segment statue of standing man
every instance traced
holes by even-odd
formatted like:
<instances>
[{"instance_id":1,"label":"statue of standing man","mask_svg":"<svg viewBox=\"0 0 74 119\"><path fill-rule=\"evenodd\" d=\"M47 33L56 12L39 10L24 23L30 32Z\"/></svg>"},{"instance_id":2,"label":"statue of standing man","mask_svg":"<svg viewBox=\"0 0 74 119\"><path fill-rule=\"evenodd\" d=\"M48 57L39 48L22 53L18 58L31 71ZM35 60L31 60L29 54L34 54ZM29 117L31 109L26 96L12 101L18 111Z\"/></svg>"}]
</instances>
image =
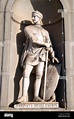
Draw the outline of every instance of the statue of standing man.
<instances>
[{"instance_id":1,"label":"statue of standing man","mask_svg":"<svg viewBox=\"0 0 74 119\"><path fill-rule=\"evenodd\" d=\"M41 80L43 75L44 67L46 59L46 53L47 49L50 54L52 59L52 61L53 63L55 59L57 61L55 57L54 58L54 53L51 42L50 37L48 31L43 28L42 29L41 22L41 21L43 18L42 12L41 14L40 12L36 10L37 11L32 12L32 19L34 24L30 25L25 27L24 31L26 38L26 42L24 50L21 57L21 66L23 66L23 77L24 81L23 92L23 96L16 101L20 102L24 102L28 101L26 99L27 92L29 87L30 79L30 75L35 65L36 69L36 79L34 85L34 97L33 101L38 102L38 101L40 102L45 101L39 97L39 93L41 84Z\"/></svg>"}]
</instances>

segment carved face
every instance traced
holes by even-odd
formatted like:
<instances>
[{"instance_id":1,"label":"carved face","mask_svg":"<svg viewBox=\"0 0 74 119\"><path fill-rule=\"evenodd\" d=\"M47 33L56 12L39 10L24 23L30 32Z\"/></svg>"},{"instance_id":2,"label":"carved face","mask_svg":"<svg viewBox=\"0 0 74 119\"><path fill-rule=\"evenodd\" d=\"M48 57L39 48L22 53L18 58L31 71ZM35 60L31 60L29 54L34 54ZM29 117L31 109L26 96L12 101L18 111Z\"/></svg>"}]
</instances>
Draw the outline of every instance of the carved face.
<instances>
[{"instance_id":1,"label":"carved face","mask_svg":"<svg viewBox=\"0 0 74 119\"><path fill-rule=\"evenodd\" d=\"M39 23L41 20L37 15L33 15L32 18L32 19L34 23L35 24Z\"/></svg>"}]
</instances>

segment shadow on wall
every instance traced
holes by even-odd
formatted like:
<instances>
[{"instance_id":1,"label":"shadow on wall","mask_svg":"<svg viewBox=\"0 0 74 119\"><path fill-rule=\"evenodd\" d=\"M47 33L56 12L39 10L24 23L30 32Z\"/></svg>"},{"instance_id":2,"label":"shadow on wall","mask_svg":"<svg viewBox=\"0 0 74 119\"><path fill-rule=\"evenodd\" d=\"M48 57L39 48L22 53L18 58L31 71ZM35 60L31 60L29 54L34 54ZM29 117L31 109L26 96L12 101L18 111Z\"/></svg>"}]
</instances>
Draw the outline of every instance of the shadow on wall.
<instances>
[{"instance_id":1,"label":"shadow on wall","mask_svg":"<svg viewBox=\"0 0 74 119\"><path fill-rule=\"evenodd\" d=\"M31 24L31 22L27 20L23 20L25 21L21 21L20 25L20 29L21 31L20 32L16 34L16 39L17 51L18 57L19 55L18 62L15 74L14 79L14 101L8 106L11 107L12 107L16 101L18 97L21 90L20 88L22 88L22 86L20 86L20 82L23 78L23 68L21 68L20 61L21 56L23 49L25 45L26 39L24 32L24 29L26 26Z\"/></svg>"}]
</instances>

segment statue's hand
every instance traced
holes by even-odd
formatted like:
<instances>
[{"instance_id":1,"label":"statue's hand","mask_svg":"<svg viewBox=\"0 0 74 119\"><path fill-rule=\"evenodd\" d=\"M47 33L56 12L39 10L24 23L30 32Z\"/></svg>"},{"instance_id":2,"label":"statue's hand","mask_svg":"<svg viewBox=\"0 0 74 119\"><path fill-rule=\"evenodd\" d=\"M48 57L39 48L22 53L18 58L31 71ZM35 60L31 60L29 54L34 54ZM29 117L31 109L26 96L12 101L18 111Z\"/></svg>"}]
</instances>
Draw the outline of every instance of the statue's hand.
<instances>
[{"instance_id":1,"label":"statue's hand","mask_svg":"<svg viewBox=\"0 0 74 119\"><path fill-rule=\"evenodd\" d=\"M57 63L59 63L59 60L55 57L52 58L52 62L53 64L56 60Z\"/></svg>"}]
</instances>

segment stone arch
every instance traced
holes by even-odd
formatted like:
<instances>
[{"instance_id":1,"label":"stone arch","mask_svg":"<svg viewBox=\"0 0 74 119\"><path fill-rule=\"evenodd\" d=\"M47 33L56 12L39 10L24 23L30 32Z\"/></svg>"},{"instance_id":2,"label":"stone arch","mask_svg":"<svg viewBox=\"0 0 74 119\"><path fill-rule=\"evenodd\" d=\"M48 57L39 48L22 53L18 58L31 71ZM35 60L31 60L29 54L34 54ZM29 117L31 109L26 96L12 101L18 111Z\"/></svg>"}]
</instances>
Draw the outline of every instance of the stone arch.
<instances>
[{"instance_id":1,"label":"stone arch","mask_svg":"<svg viewBox=\"0 0 74 119\"><path fill-rule=\"evenodd\" d=\"M4 50L5 48L4 52L4 56L5 57L7 57L7 61L6 62L12 58L12 55L9 53L12 52L11 45L10 44L10 40L12 40L11 38L12 32L10 35L9 33L11 30L11 26L12 28L11 23L12 23L11 20L12 14L12 10L13 4L18 0L8 0L7 3L8 1L6 8L6 13L5 18L6 16L5 27L5 37ZM69 11L70 11L70 7L68 1L66 0L60 0L60 1L62 4L64 8L64 13L65 27L65 41L66 39L65 46L66 58L70 57L71 49L69 42L71 39L71 24L70 20L71 22L71 17ZM7 76L9 84L7 90L8 88L6 95L8 95L8 98L6 100L8 101L5 101L9 103L12 102L13 98L13 93L10 100L10 96L11 92L9 89L12 89L10 88L10 84L13 84L11 83L13 82L8 79L12 79L13 75L12 77L12 74L10 74L10 66L6 65L7 66L3 66L3 76ZM71 63L71 61L67 61L66 64L66 70L72 68L69 66L73 65ZM70 52L67 52L67 45L70 49ZM5 105L8 103L4 104L6 103L5 102L3 102L2 105ZM7 48L6 49L7 45L8 47L10 50L9 52ZM67 75L67 80L70 80L68 77ZM13 43L13 40L12 43L12 45L16 45ZM10 75L10 76L7 74L4 73L9 73ZM9 26L8 29L7 31L7 26ZM4 63L6 59L4 58L4 59ZM13 59L14 65L15 63ZM7 35L8 33L9 35L10 36ZM8 56L5 55L8 54ZM10 64L12 63L10 62L9 62ZM8 25L9 24L11 25ZM19 27L18 28L19 30ZM17 57L18 59L18 56ZM13 73L14 75L14 72ZM4 89L3 90L4 92Z\"/></svg>"},{"instance_id":2,"label":"stone arch","mask_svg":"<svg viewBox=\"0 0 74 119\"><path fill-rule=\"evenodd\" d=\"M8 3L6 7L6 11L11 11L12 7L15 2L16 1L18 0L14 0L10 1L12 0L7 0L7 4ZM63 6L64 8L65 9L71 10L70 9L69 2L67 0L63 1L65 0L59 0ZM6 4L5 2L4 7Z\"/></svg>"},{"instance_id":3,"label":"stone arch","mask_svg":"<svg viewBox=\"0 0 74 119\"><path fill-rule=\"evenodd\" d=\"M63 6L64 9L66 9L70 10L70 8L69 4L67 0L66 1L62 0L59 0Z\"/></svg>"}]
</instances>

